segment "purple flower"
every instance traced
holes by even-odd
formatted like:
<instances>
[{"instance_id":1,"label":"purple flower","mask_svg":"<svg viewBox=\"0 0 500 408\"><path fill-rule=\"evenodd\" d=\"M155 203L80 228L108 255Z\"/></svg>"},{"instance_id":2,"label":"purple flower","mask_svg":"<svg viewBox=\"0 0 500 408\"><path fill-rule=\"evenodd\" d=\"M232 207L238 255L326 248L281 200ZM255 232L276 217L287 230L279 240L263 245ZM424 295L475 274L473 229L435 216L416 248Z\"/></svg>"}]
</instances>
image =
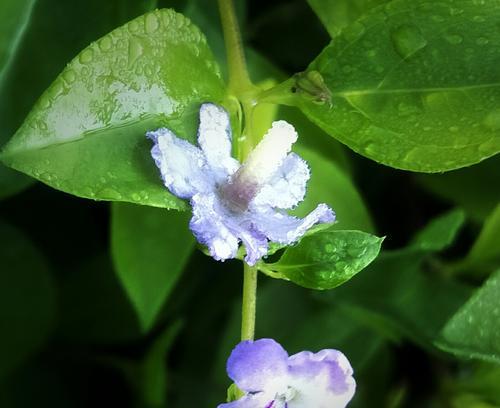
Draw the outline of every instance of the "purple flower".
<instances>
[{"instance_id":1,"label":"purple flower","mask_svg":"<svg viewBox=\"0 0 500 408\"><path fill-rule=\"evenodd\" d=\"M236 401L219 405L218 408L344 408L353 397L356 385L352 376L353 371L346 357L338 350L326 349L316 353L305 351L289 356L280 344L271 339L261 339L256 341L244 341L237 345L228 360L227 365L228 375L246 395Z\"/></svg>"},{"instance_id":2,"label":"purple flower","mask_svg":"<svg viewBox=\"0 0 500 408\"><path fill-rule=\"evenodd\" d=\"M297 241L315 223L333 222L335 218L333 211L325 204L321 204L303 219L288 215L284 210L292 208L303 200L310 173L307 164L297 155L289 152L297 137L294 127L284 121L273 122L272 127L242 165L231 156L231 128L227 111L213 104L207 103L200 107L200 123L198 133L199 148L178 137L170 130L163 128L146 134L154 143L151 153L159 169L165 186L177 197L190 200L194 212L189 226L199 242L207 246L212 257L218 260L224 260L236 257L240 240L247 250L245 260L251 266L267 253L269 241L287 245Z\"/></svg>"}]
</instances>

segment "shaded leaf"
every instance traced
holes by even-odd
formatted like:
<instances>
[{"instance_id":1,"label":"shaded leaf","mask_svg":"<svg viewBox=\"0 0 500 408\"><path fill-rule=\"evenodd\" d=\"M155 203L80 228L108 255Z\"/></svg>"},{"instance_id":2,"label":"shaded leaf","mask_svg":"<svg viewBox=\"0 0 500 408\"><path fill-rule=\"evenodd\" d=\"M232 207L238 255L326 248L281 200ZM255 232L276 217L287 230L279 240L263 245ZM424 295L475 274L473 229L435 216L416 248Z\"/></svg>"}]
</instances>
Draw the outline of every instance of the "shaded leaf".
<instances>
[{"instance_id":1,"label":"shaded leaf","mask_svg":"<svg viewBox=\"0 0 500 408\"><path fill-rule=\"evenodd\" d=\"M473 295L448 322L441 332L437 345L444 350L465 358L475 358L500 363L500 270L498 270Z\"/></svg>"},{"instance_id":2,"label":"shaded leaf","mask_svg":"<svg viewBox=\"0 0 500 408\"><path fill-rule=\"evenodd\" d=\"M500 99L500 73L496 68L500 63L500 38L497 34L500 21L497 0L479 3L473 0L429 2L425 0L396 0L371 12L345 29L320 55L308 68L308 72L319 71L332 95L331 103L317 104L302 97L298 103L307 116L331 135L362 155L392 167L422 172L434 172L450 170L473 164L500 152L500 112L496 107Z\"/></svg>"},{"instance_id":3,"label":"shaded leaf","mask_svg":"<svg viewBox=\"0 0 500 408\"><path fill-rule=\"evenodd\" d=\"M137 313L143 331L148 331L152 326L165 301L173 289L183 270L194 247L194 238L188 228L190 214L187 213L114 202L112 209L112 251L116 271Z\"/></svg>"},{"instance_id":4,"label":"shaded leaf","mask_svg":"<svg viewBox=\"0 0 500 408\"><path fill-rule=\"evenodd\" d=\"M331 289L342 284L350 279L374 260L379 253L383 239L360 231L337 231L330 229L323 229L305 237L296 245L287 248L278 262L265 266L279 273L296 284L309 288L322 290Z\"/></svg>"},{"instance_id":5,"label":"shaded leaf","mask_svg":"<svg viewBox=\"0 0 500 408\"><path fill-rule=\"evenodd\" d=\"M0 379L4 377L27 359L44 344L51 332L54 318L56 298L55 289L46 263L43 257L27 238L18 230L0 221L0 259L2 259L2 267L0 271L0 352Z\"/></svg>"},{"instance_id":6,"label":"shaded leaf","mask_svg":"<svg viewBox=\"0 0 500 408\"><path fill-rule=\"evenodd\" d=\"M422 250L431 251L438 251L444 249L453 243L457 234L463 225L465 220L465 216L463 210L453 210L440 216L430 222L418 233L416 235L412 241L411 246Z\"/></svg>"},{"instance_id":7,"label":"shaded leaf","mask_svg":"<svg viewBox=\"0 0 500 408\"><path fill-rule=\"evenodd\" d=\"M170 10L161 10L144 15L117 29L86 48L66 68L41 98L16 134L3 151L2 159L7 165L24 172L58 189L83 197L119 201L128 201L162 207L184 208L183 202L174 197L163 187L149 152L151 146L145 137L145 131L166 125L183 137L194 139L199 105L205 101L221 102L223 98L223 86L217 66L201 32L184 17Z\"/></svg>"}]
</instances>

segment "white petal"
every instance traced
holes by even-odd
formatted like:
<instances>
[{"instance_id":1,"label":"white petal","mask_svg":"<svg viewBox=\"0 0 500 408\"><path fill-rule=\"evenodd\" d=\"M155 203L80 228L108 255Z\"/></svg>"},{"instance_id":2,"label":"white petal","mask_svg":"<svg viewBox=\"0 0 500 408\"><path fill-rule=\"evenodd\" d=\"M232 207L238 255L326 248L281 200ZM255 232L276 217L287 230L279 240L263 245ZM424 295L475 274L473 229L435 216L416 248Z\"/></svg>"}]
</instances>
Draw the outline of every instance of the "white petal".
<instances>
[{"instance_id":1,"label":"white petal","mask_svg":"<svg viewBox=\"0 0 500 408\"><path fill-rule=\"evenodd\" d=\"M325 204L319 204L314 210L305 217L301 219L287 214L270 209L260 211L251 215L256 229L263 233L271 241L283 244L290 244L298 240L314 225L318 223L326 223L333 222L335 218L334 212Z\"/></svg>"},{"instance_id":2,"label":"white petal","mask_svg":"<svg viewBox=\"0 0 500 408\"><path fill-rule=\"evenodd\" d=\"M193 212L193 216L190 222L190 228L199 242L207 246L211 256L217 260L223 260L235 258L238 250L238 237L233 234L225 225L226 215L225 211L221 206L215 194L197 194L192 197L191 202Z\"/></svg>"},{"instance_id":3,"label":"white petal","mask_svg":"<svg viewBox=\"0 0 500 408\"><path fill-rule=\"evenodd\" d=\"M231 128L228 113L222 108L216 105L209 103L204 103L200 109L200 123L198 133L198 143L204 154L209 165L217 176L219 182L223 182L238 169L239 165L238 161L231 156Z\"/></svg>"},{"instance_id":4,"label":"white petal","mask_svg":"<svg viewBox=\"0 0 500 408\"><path fill-rule=\"evenodd\" d=\"M252 201L252 205L257 206L268 206L277 208L288 209L292 208L303 200L306 192L306 184L310 177L310 171L306 162L294 153L288 155L279 168L267 183L262 187L257 195Z\"/></svg>"},{"instance_id":5,"label":"white petal","mask_svg":"<svg viewBox=\"0 0 500 408\"><path fill-rule=\"evenodd\" d=\"M199 192L208 192L214 188L214 183L211 179L213 177L207 169L205 158L201 151L190 143L185 140L176 137L174 133L167 129L163 128L147 133L147 137L153 140L154 145L151 150L151 154L157 166L160 170L161 176L165 185L172 193L181 198L189 198Z\"/></svg>"}]
</instances>

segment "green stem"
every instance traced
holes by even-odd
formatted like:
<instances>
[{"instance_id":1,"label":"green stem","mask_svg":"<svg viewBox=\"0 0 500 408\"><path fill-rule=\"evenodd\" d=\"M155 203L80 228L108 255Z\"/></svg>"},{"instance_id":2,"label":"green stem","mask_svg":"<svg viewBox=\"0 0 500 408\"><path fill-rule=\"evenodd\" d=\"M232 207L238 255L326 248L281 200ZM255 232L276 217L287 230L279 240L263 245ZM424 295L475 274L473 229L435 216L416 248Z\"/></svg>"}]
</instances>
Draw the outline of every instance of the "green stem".
<instances>
[{"instance_id":1,"label":"green stem","mask_svg":"<svg viewBox=\"0 0 500 408\"><path fill-rule=\"evenodd\" d=\"M229 90L238 96L253 88L253 86L250 80L247 69L240 31L234 8L233 0L218 0L219 8L223 30L226 50L229 75Z\"/></svg>"},{"instance_id":2,"label":"green stem","mask_svg":"<svg viewBox=\"0 0 500 408\"><path fill-rule=\"evenodd\" d=\"M243 290L242 313L241 340L253 340L255 332L256 308L256 298L258 274L257 268L251 267L244 263L244 275Z\"/></svg>"}]
</instances>

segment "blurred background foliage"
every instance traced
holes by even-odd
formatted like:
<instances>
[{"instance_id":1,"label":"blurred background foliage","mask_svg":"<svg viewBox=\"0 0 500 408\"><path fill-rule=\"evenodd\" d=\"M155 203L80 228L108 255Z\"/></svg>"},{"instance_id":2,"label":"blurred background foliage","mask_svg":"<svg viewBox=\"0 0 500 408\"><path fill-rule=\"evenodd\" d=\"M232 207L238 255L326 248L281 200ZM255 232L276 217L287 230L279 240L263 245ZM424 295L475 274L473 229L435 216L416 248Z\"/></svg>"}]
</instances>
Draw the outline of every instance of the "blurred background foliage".
<instances>
[{"instance_id":1,"label":"blurred background foliage","mask_svg":"<svg viewBox=\"0 0 500 408\"><path fill-rule=\"evenodd\" d=\"M228 384L224 364L231 349L238 342L241 275L239 262L216 263L201 254L185 227L190 214L124 204L83 200L57 191L0 165L0 248L2 263L0 278L0 407L10 408L43 407L214 407L224 399ZM497 178L500 171L500 159L496 156L472 167L441 174L424 175L387 168L362 157L332 140L294 108L280 108L276 115L293 123L302 137L298 151L308 159L313 170L309 198L300 212L321 199L336 208L342 229L358 229L386 236L383 253L369 268L335 291L317 292L261 277L258 305L257 337L275 337L292 353L305 349L336 348L345 351L355 369L359 389L351 407L437 407L472 408L500 406L500 281L500 190ZM205 34L224 72L225 56L215 1L195 0L75 0L68 2L57 0L3 0L0 7L1 36L16 36L10 53L0 54L0 143L9 140L44 89L83 47L132 18L156 7L172 7L189 17ZM304 69L328 43L337 30L327 31L320 22L333 19L338 30L381 1L339 0L334 14L322 12L322 1L238 1L237 6L254 82L277 81ZM13 12L22 3L21 12Z\"/></svg>"}]
</instances>

